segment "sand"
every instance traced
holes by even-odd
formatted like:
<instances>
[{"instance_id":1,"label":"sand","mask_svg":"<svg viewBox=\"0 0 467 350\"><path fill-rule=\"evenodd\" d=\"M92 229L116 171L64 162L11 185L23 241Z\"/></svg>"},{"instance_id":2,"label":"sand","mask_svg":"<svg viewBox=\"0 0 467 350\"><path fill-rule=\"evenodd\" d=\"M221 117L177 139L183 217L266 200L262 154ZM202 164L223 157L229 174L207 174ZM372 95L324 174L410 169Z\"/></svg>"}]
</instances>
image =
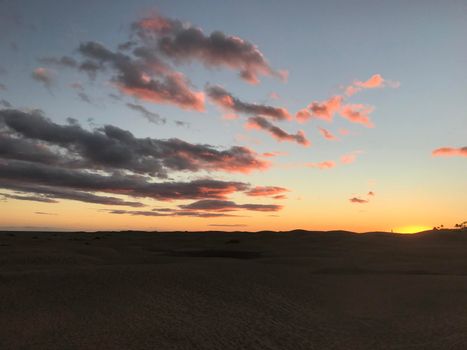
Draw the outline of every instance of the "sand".
<instances>
[{"instance_id":1,"label":"sand","mask_svg":"<svg viewBox=\"0 0 467 350\"><path fill-rule=\"evenodd\" d=\"M295 349L467 349L467 233L435 232L411 236L403 236L378 233L359 235L343 232L317 233L297 231L289 233L218 233L54 233L0 232L0 349Z\"/></svg>"}]
</instances>

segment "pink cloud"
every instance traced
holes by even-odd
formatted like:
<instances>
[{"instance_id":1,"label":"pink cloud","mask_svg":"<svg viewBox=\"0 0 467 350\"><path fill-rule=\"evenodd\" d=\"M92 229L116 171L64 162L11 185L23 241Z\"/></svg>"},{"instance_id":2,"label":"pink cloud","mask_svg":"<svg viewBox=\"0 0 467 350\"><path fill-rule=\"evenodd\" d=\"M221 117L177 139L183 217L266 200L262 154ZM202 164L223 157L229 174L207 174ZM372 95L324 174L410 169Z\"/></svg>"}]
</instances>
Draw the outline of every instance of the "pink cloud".
<instances>
[{"instance_id":1,"label":"pink cloud","mask_svg":"<svg viewBox=\"0 0 467 350\"><path fill-rule=\"evenodd\" d=\"M325 139L334 141L339 139L332 134L332 133L327 130L323 128L320 127L318 128L321 134Z\"/></svg>"},{"instance_id":2,"label":"pink cloud","mask_svg":"<svg viewBox=\"0 0 467 350\"><path fill-rule=\"evenodd\" d=\"M290 191L287 189L282 187L270 186L257 186L245 193L249 196L276 196L284 193Z\"/></svg>"},{"instance_id":3,"label":"pink cloud","mask_svg":"<svg viewBox=\"0 0 467 350\"><path fill-rule=\"evenodd\" d=\"M287 198L287 196L283 195L275 195L277 196L273 196L272 198L278 200L288 199Z\"/></svg>"},{"instance_id":4,"label":"pink cloud","mask_svg":"<svg viewBox=\"0 0 467 350\"><path fill-rule=\"evenodd\" d=\"M205 96L203 92L192 91L188 85L187 81L181 73L174 73L165 77L163 81L153 80L152 78L145 76L141 78L137 85L129 85L118 82L115 83L116 85L122 93L144 100L155 103L166 103L174 105L184 109L199 111L205 111Z\"/></svg>"},{"instance_id":5,"label":"pink cloud","mask_svg":"<svg viewBox=\"0 0 467 350\"><path fill-rule=\"evenodd\" d=\"M241 143L253 145L259 145L262 143L261 140L250 136L251 135L241 134L237 134L234 138L237 143Z\"/></svg>"},{"instance_id":6,"label":"pink cloud","mask_svg":"<svg viewBox=\"0 0 467 350\"><path fill-rule=\"evenodd\" d=\"M234 120L239 119L239 115L234 113L225 113L222 117L224 118L222 119L229 120Z\"/></svg>"},{"instance_id":7,"label":"pink cloud","mask_svg":"<svg viewBox=\"0 0 467 350\"><path fill-rule=\"evenodd\" d=\"M375 88L382 87L385 81L381 75L379 74L375 74L366 81L362 82L363 81L357 81L353 84L355 85L362 88L371 89Z\"/></svg>"},{"instance_id":8,"label":"pink cloud","mask_svg":"<svg viewBox=\"0 0 467 350\"><path fill-rule=\"evenodd\" d=\"M358 151L355 151L350 153L349 153L342 156L341 157L340 159L341 163L345 164L349 164L353 163L356 159L358 154L362 152Z\"/></svg>"},{"instance_id":9,"label":"pink cloud","mask_svg":"<svg viewBox=\"0 0 467 350\"><path fill-rule=\"evenodd\" d=\"M133 24L133 29L142 40L150 43L156 47L160 53L177 64L190 62L196 60L208 67L223 67L232 69L237 71L242 79L251 84L258 84L260 76L272 76L286 81L288 75L287 71L273 69L256 45L239 37L225 34L221 31L217 31L207 34L200 28L176 19L170 19L155 13Z\"/></svg>"},{"instance_id":10,"label":"pink cloud","mask_svg":"<svg viewBox=\"0 0 467 350\"><path fill-rule=\"evenodd\" d=\"M53 70L42 67L35 68L31 75L33 79L41 83L48 89L53 85L55 72Z\"/></svg>"},{"instance_id":11,"label":"pink cloud","mask_svg":"<svg viewBox=\"0 0 467 350\"><path fill-rule=\"evenodd\" d=\"M340 134L344 136L348 135L350 134L350 130L342 128L338 130L339 134Z\"/></svg>"},{"instance_id":12,"label":"pink cloud","mask_svg":"<svg viewBox=\"0 0 467 350\"><path fill-rule=\"evenodd\" d=\"M279 94L275 92L271 92L269 95L269 99L270 98L274 100L276 100L280 98L280 95Z\"/></svg>"},{"instance_id":13,"label":"pink cloud","mask_svg":"<svg viewBox=\"0 0 467 350\"><path fill-rule=\"evenodd\" d=\"M454 156L467 157L467 147L456 148L448 147L443 147L441 148L435 149L432 153L432 155L436 157L443 156Z\"/></svg>"},{"instance_id":14,"label":"pink cloud","mask_svg":"<svg viewBox=\"0 0 467 350\"><path fill-rule=\"evenodd\" d=\"M360 91L362 89L357 87L356 87L352 85L348 86L345 90L345 94L350 97L351 96Z\"/></svg>"},{"instance_id":15,"label":"pink cloud","mask_svg":"<svg viewBox=\"0 0 467 350\"><path fill-rule=\"evenodd\" d=\"M322 161L324 162L314 163L306 163L307 168L308 167L322 169L330 169L335 167L336 165L337 164L333 161Z\"/></svg>"},{"instance_id":16,"label":"pink cloud","mask_svg":"<svg viewBox=\"0 0 467 350\"><path fill-rule=\"evenodd\" d=\"M155 13L151 16L140 20L136 25L145 30L150 31L161 34L170 32L173 28L173 22L161 16Z\"/></svg>"},{"instance_id":17,"label":"pink cloud","mask_svg":"<svg viewBox=\"0 0 467 350\"><path fill-rule=\"evenodd\" d=\"M262 154L263 157L270 158L280 156L287 155L287 153L285 152L266 152Z\"/></svg>"},{"instance_id":18,"label":"pink cloud","mask_svg":"<svg viewBox=\"0 0 467 350\"><path fill-rule=\"evenodd\" d=\"M360 91L364 89L369 89L382 88L388 86L392 88L398 88L400 85L400 83L396 81L388 81L383 78L380 74L375 74L365 81L354 81L353 84L348 86L345 90L345 94L349 97Z\"/></svg>"},{"instance_id":19,"label":"pink cloud","mask_svg":"<svg viewBox=\"0 0 467 350\"><path fill-rule=\"evenodd\" d=\"M345 118L354 123L359 123L371 128L375 125L371 122L369 114L373 112L374 108L373 107L361 104L348 104L343 106L339 112L341 116Z\"/></svg>"},{"instance_id":20,"label":"pink cloud","mask_svg":"<svg viewBox=\"0 0 467 350\"><path fill-rule=\"evenodd\" d=\"M317 101L312 102L308 107L299 111L296 115L297 121L304 122L309 119L312 118L322 119L328 121L332 121L334 115L340 108L343 100L343 96L334 96L329 99L321 102Z\"/></svg>"}]
</instances>

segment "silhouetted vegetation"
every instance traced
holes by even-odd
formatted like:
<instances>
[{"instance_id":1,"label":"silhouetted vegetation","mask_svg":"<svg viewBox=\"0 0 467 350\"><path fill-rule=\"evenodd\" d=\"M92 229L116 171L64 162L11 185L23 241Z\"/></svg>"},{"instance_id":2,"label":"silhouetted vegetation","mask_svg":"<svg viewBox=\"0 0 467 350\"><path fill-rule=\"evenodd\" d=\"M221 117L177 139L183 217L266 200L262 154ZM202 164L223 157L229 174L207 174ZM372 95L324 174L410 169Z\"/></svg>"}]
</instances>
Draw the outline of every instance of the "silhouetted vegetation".
<instances>
[{"instance_id":1,"label":"silhouetted vegetation","mask_svg":"<svg viewBox=\"0 0 467 350\"><path fill-rule=\"evenodd\" d=\"M455 225L455 229L456 228L460 230L467 230L467 221L465 221L461 223Z\"/></svg>"}]
</instances>

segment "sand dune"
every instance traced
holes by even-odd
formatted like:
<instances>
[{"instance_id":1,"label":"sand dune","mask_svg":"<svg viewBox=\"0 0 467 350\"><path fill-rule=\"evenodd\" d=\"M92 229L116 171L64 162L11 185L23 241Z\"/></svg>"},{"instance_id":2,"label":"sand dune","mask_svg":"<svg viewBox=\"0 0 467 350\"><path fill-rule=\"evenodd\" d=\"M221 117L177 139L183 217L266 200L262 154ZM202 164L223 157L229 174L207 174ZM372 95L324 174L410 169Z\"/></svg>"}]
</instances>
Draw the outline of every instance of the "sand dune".
<instances>
[{"instance_id":1,"label":"sand dune","mask_svg":"<svg viewBox=\"0 0 467 350\"><path fill-rule=\"evenodd\" d=\"M467 235L459 232L431 232L410 236L375 233L360 235L339 231L325 233L295 231L288 233L136 233L78 233L0 232L0 349L329 349L467 349Z\"/></svg>"}]
</instances>

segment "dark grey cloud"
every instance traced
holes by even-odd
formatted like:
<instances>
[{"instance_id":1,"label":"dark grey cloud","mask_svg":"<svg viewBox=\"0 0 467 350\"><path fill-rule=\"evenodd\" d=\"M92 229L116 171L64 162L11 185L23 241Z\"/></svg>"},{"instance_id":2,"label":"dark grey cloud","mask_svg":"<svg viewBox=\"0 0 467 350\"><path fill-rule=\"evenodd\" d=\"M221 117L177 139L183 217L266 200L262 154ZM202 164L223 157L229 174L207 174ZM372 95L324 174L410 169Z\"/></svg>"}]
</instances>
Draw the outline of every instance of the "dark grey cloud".
<instances>
[{"instance_id":1,"label":"dark grey cloud","mask_svg":"<svg viewBox=\"0 0 467 350\"><path fill-rule=\"evenodd\" d=\"M184 210L173 210L169 212L140 211L118 210L107 210L110 214L127 215L137 216L158 217L171 217L175 216L190 217L208 218L225 217L237 217L236 215L221 213L215 213L203 212Z\"/></svg>"},{"instance_id":2,"label":"dark grey cloud","mask_svg":"<svg viewBox=\"0 0 467 350\"><path fill-rule=\"evenodd\" d=\"M167 178L169 173L180 171L196 172L202 170L214 170L244 172L265 168L268 164L257 158L257 154L244 147L234 147L224 150L219 150L209 145L193 144L177 139L160 140L149 138L137 138L128 131L108 125L90 131L81 127L76 119L68 119L68 124L63 125L52 122L39 111L23 111L12 109L2 109L0 113L0 188L16 192L17 199L53 202L60 198L90 203L138 207L144 206L139 202L124 200L114 196L122 195L137 198L147 198L164 201L177 200L202 200L211 199L224 200L232 193L249 191L252 186L243 182L200 179L189 181L174 181L156 182L154 177ZM179 208L175 213L170 211L170 215L185 216L210 217L216 216L199 209ZM254 204L236 205L235 209L258 210L275 210L278 206L265 206Z\"/></svg>"},{"instance_id":3,"label":"dark grey cloud","mask_svg":"<svg viewBox=\"0 0 467 350\"><path fill-rule=\"evenodd\" d=\"M18 200L32 201L46 203L57 203L57 201L56 200L38 195L37 196L31 195L13 195L4 193L0 193L0 196L5 197L3 198Z\"/></svg>"},{"instance_id":4,"label":"dark grey cloud","mask_svg":"<svg viewBox=\"0 0 467 350\"><path fill-rule=\"evenodd\" d=\"M7 90L7 89L6 85L5 85L1 83L0 84L0 91L4 91Z\"/></svg>"},{"instance_id":5,"label":"dark grey cloud","mask_svg":"<svg viewBox=\"0 0 467 350\"><path fill-rule=\"evenodd\" d=\"M206 94L210 97L211 101L221 107L230 111L256 116L262 116L277 120L290 120L292 117L286 109L284 108L258 104L246 103L235 97L220 86L208 86L206 89Z\"/></svg>"},{"instance_id":6,"label":"dark grey cloud","mask_svg":"<svg viewBox=\"0 0 467 350\"><path fill-rule=\"evenodd\" d=\"M130 41L132 40L125 42L118 45L118 50L123 51L127 51L131 49L138 44L136 41Z\"/></svg>"},{"instance_id":7,"label":"dark grey cloud","mask_svg":"<svg viewBox=\"0 0 467 350\"><path fill-rule=\"evenodd\" d=\"M63 56L59 58L53 57L43 57L38 59L38 62L42 64L51 66L60 67L58 68L63 67L74 68L78 67L78 63L74 58L67 56Z\"/></svg>"},{"instance_id":8,"label":"dark grey cloud","mask_svg":"<svg viewBox=\"0 0 467 350\"><path fill-rule=\"evenodd\" d=\"M199 111L204 110L204 94L201 92L196 92L192 90L188 81L182 74L171 70L154 55L143 49L138 50L134 50L136 57L124 54L120 52L114 52L108 49L99 43L90 41L80 45L78 50L82 55L88 59L86 68L81 64L80 69L85 70L94 74L106 68L111 68L116 74L113 79L115 84L122 93L144 100L156 103L168 103L173 104L185 109L191 109Z\"/></svg>"},{"instance_id":9,"label":"dark grey cloud","mask_svg":"<svg viewBox=\"0 0 467 350\"><path fill-rule=\"evenodd\" d=\"M280 141L288 141L295 142L304 146L310 146L310 141L306 137L303 131L299 131L295 134L290 134L280 128L276 126L266 119L262 117L259 116L255 117L249 117L247 127L252 128L257 128L268 132L275 138Z\"/></svg>"},{"instance_id":10,"label":"dark grey cloud","mask_svg":"<svg viewBox=\"0 0 467 350\"><path fill-rule=\"evenodd\" d=\"M77 95L80 99L80 100L89 104L93 104L93 102L89 96L84 92L78 92Z\"/></svg>"},{"instance_id":11,"label":"dark grey cloud","mask_svg":"<svg viewBox=\"0 0 467 350\"><path fill-rule=\"evenodd\" d=\"M50 150L49 147L42 143L36 142L18 137L14 137L4 132L2 132L0 127L0 158L23 160L43 163L46 164L59 164L62 158ZM0 125L1 127L1 120Z\"/></svg>"},{"instance_id":12,"label":"dark grey cloud","mask_svg":"<svg viewBox=\"0 0 467 350\"><path fill-rule=\"evenodd\" d=\"M5 99L1 99L0 101L0 105L3 107L8 108L12 107L11 103L10 103L6 100Z\"/></svg>"},{"instance_id":13,"label":"dark grey cloud","mask_svg":"<svg viewBox=\"0 0 467 350\"><path fill-rule=\"evenodd\" d=\"M150 122L157 125L158 124L164 124L166 123L166 119L159 116L161 115L158 114L150 111L145 108L144 106L132 103L126 103L126 106L131 109L138 112L139 113L146 119Z\"/></svg>"},{"instance_id":14,"label":"dark grey cloud","mask_svg":"<svg viewBox=\"0 0 467 350\"><path fill-rule=\"evenodd\" d=\"M96 76L98 72L104 70L104 67L95 62L91 60L85 60L79 64L78 69L83 72L87 73L87 74L91 79L95 79Z\"/></svg>"},{"instance_id":15,"label":"dark grey cloud","mask_svg":"<svg viewBox=\"0 0 467 350\"><path fill-rule=\"evenodd\" d=\"M42 161L47 164L55 164L59 161L54 160L46 146L51 146L62 149L60 156L63 164L71 164L75 167L86 167L91 169L116 170L126 169L138 173L166 177L168 171L190 171L211 170L233 172L248 172L254 170L267 168L268 163L262 160L252 151L246 148L235 146L225 150L219 150L209 145L193 144L177 139L164 140L147 138L136 138L128 131L109 125L90 131L83 129L79 124L61 125L55 123L46 118L38 112L25 112L17 110L0 110L0 125L5 130L2 141L5 148L5 154L12 153L7 157L21 160ZM21 157L18 150L29 149L34 156L25 159L26 155ZM14 135L6 136L6 132Z\"/></svg>"},{"instance_id":16,"label":"dark grey cloud","mask_svg":"<svg viewBox=\"0 0 467 350\"><path fill-rule=\"evenodd\" d=\"M185 122L177 120L175 121L174 122L176 126L189 128L190 127L190 123Z\"/></svg>"},{"instance_id":17,"label":"dark grey cloud","mask_svg":"<svg viewBox=\"0 0 467 350\"><path fill-rule=\"evenodd\" d=\"M197 210L220 211L222 212L227 211L243 210L256 211L260 211L264 212L277 211L283 208L279 205L253 204L238 204L232 201L222 200L204 199L206 200L200 200L190 204L186 205L180 205L179 208L187 210Z\"/></svg>"},{"instance_id":18,"label":"dark grey cloud","mask_svg":"<svg viewBox=\"0 0 467 350\"><path fill-rule=\"evenodd\" d=\"M2 188L17 192L21 192L30 194L34 193L38 195L34 196L29 197L41 198L44 203L50 200L50 203L58 202L54 199L62 199L78 201L88 203L122 206L138 207L142 207L145 205L139 202L122 200L121 198L106 196L96 195L92 193L72 190L60 187L45 186L41 185L24 183L13 180L0 180L0 188ZM29 200L24 197L23 197L24 200Z\"/></svg>"},{"instance_id":19,"label":"dark grey cloud","mask_svg":"<svg viewBox=\"0 0 467 350\"><path fill-rule=\"evenodd\" d=\"M353 197L348 200L352 203L360 204L364 204L369 203L369 200L365 199L362 199L357 197Z\"/></svg>"},{"instance_id":20,"label":"dark grey cloud","mask_svg":"<svg viewBox=\"0 0 467 350\"><path fill-rule=\"evenodd\" d=\"M285 78L284 72L273 70L257 46L236 36L227 35L219 31L215 31L208 35L204 34L203 30L180 21L167 18L158 15L154 15L143 19L133 24L133 30L146 44L176 63L183 63L196 60L208 67L223 67L237 70L241 78L251 83L257 83L261 75L267 75Z\"/></svg>"},{"instance_id":21,"label":"dark grey cloud","mask_svg":"<svg viewBox=\"0 0 467 350\"><path fill-rule=\"evenodd\" d=\"M121 95L117 95L112 93L108 95L110 96L109 97L117 101L121 101L122 100L122 96Z\"/></svg>"},{"instance_id":22,"label":"dark grey cloud","mask_svg":"<svg viewBox=\"0 0 467 350\"><path fill-rule=\"evenodd\" d=\"M0 164L0 180L4 180L0 187L5 188L5 182L12 182L18 184L66 188L80 191L99 192L128 195L134 197L144 197L159 200L192 199L200 199L209 198L222 199L235 192L248 190L249 185L241 182L222 181L207 179L195 180L188 182L151 182L147 177L132 175L115 174L103 175L87 171L63 168L36 163L13 160L3 160Z\"/></svg>"}]
</instances>

